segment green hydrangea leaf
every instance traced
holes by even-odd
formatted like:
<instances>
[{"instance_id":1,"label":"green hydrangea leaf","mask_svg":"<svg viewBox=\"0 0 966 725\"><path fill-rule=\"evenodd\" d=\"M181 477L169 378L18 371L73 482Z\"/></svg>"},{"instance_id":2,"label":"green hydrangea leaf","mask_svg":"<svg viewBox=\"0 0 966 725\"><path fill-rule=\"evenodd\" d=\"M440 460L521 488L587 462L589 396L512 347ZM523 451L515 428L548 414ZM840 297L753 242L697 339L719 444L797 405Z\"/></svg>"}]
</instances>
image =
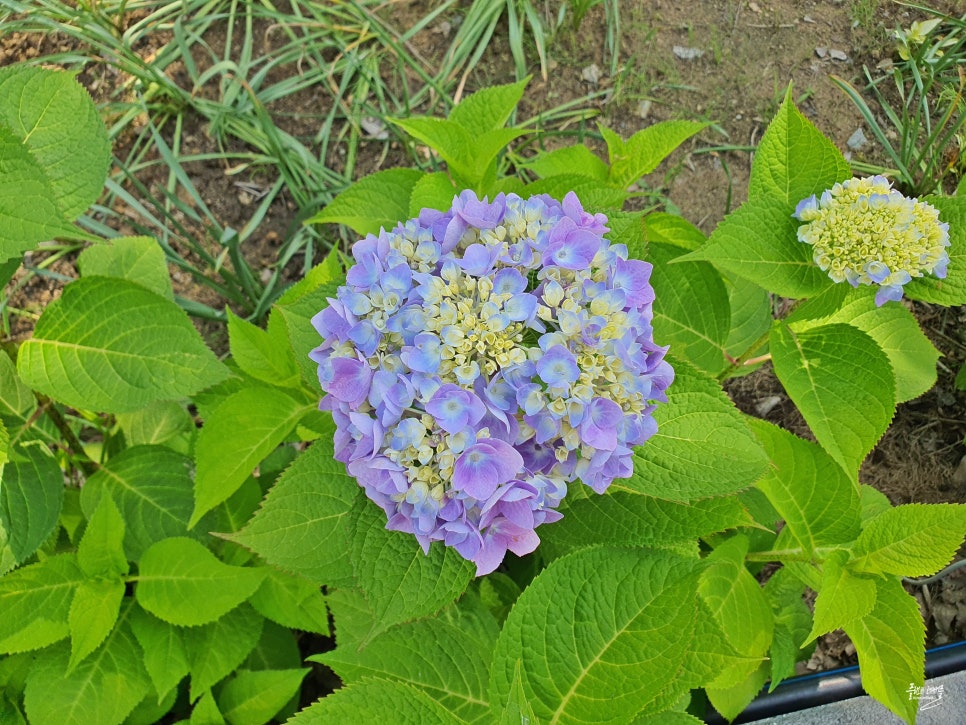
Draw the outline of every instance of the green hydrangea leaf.
<instances>
[{"instance_id":1,"label":"green hydrangea leaf","mask_svg":"<svg viewBox=\"0 0 966 725\"><path fill-rule=\"evenodd\" d=\"M760 692L768 676L768 663L764 663L741 682L726 688L706 688L705 692L714 708L727 720L734 720Z\"/></svg>"},{"instance_id":2,"label":"green hydrangea leaf","mask_svg":"<svg viewBox=\"0 0 966 725\"><path fill-rule=\"evenodd\" d=\"M246 658L243 667L252 670L279 669L291 669L298 668L303 662L298 640L302 637L296 632L266 619L263 623L261 635L256 645Z\"/></svg>"},{"instance_id":3,"label":"green hydrangea leaf","mask_svg":"<svg viewBox=\"0 0 966 725\"><path fill-rule=\"evenodd\" d=\"M125 583L119 578L114 580L88 578L78 586L71 604L68 621L71 641L71 649L67 672L71 672L102 643L111 631L118 619L125 590Z\"/></svg>"},{"instance_id":4,"label":"green hydrangea leaf","mask_svg":"<svg viewBox=\"0 0 966 725\"><path fill-rule=\"evenodd\" d=\"M708 123L691 121L678 120L659 122L637 132L625 141L612 131L602 126L600 130L608 147L608 153L610 165L609 184L622 190L652 171L672 152L686 140L706 127Z\"/></svg>"},{"instance_id":5,"label":"green hydrangea leaf","mask_svg":"<svg viewBox=\"0 0 966 725\"><path fill-rule=\"evenodd\" d=\"M10 459L0 469L0 525L6 534L6 542L16 563L22 563L35 552L57 526L64 499L64 477L58 464L44 444L37 442L31 442L24 445L15 446L10 453Z\"/></svg>"},{"instance_id":6,"label":"green hydrangea leaf","mask_svg":"<svg viewBox=\"0 0 966 725\"><path fill-rule=\"evenodd\" d=\"M872 579L853 574L844 564L847 557L846 552L836 552L823 563L822 584L815 602L813 625L805 641L806 644L827 633L844 627L850 623L867 615L874 609L876 598L876 585Z\"/></svg>"},{"instance_id":7,"label":"green hydrangea leaf","mask_svg":"<svg viewBox=\"0 0 966 725\"><path fill-rule=\"evenodd\" d=\"M216 698L220 710L226 720L233 725L251 725L255 723L266 723L297 693L303 679L310 669L267 670L253 671L240 669L225 682Z\"/></svg>"},{"instance_id":8,"label":"green hydrangea leaf","mask_svg":"<svg viewBox=\"0 0 966 725\"><path fill-rule=\"evenodd\" d=\"M526 699L539 721L598 722L621 719L640 711L658 698L686 692L689 685L676 680L694 633L696 606L696 562L665 552L637 549L596 548L583 550L554 561L532 581L514 605L497 641L490 681L490 701L497 717L513 691L517 662L522 663L521 685Z\"/></svg>"},{"instance_id":9,"label":"green hydrangea leaf","mask_svg":"<svg viewBox=\"0 0 966 725\"><path fill-rule=\"evenodd\" d=\"M696 538L740 526L754 525L752 519L736 497L731 496L696 500L689 502L670 501L621 489L622 481L616 480L605 495L593 495L568 502L563 510L565 518L551 525L538 529L542 540L558 548L599 544L661 547L672 542L689 542Z\"/></svg>"},{"instance_id":10,"label":"green hydrangea leaf","mask_svg":"<svg viewBox=\"0 0 966 725\"><path fill-rule=\"evenodd\" d=\"M124 721L124 725L157 725L172 710L177 698L177 693L173 690L159 700L156 692L152 689L132 711Z\"/></svg>"},{"instance_id":11,"label":"green hydrangea leaf","mask_svg":"<svg viewBox=\"0 0 966 725\"><path fill-rule=\"evenodd\" d=\"M191 459L164 446L133 446L122 451L102 465L96 473L89 478L81 490L80 503L85 516L92 517L104 493L108 492L126 523L123 546L131 560L137 561L148 547L157 542L170 537L200 535L188 533L187 524L193 505L193 484L191 476Z\"/></svg>"},{"instance_id":12,"label":"green hydrangea leaf","mask_svg":"<svg viewBox=\"0 0 966 725\"><path fill-rule=\"evenodd\" d=\"M813 647L803 644L812 626L812 613L802 597L806 586L784 567L773 574L765 585L764 590L772 608L774 620L774 632L769 652L770 672L770 682L769 691L773 691L783 680L796 675L796 662L807 660L811 655Z\"/></svg>"},{"instance_id":13,"label":"green hydrangea leaf","mask_svg":"<svg viewBox=\"0 0 966 725\"><path fill-rule=\"evenodd\" d=\"M416 218L424 208L435 209L441 211L447 211L451 206L454 198L459 192L446 172L434 172L425 174L417 181L413 188L409 203L408 218Z\"/></svg>"},{"instance_id":14,"label":"green hydrangea leaf","mask_svg":"<svg viewBox=\"0 0 966 725\"><path fill-rule=\"evenodd\" d=\"M195 704L191 712L191 716L188 721L188 725L225 725L226 722L219 709L216 701L212 692L209 690L202 693Z\"/></svg>"},{"instance_id":15,"label":"green hydrangea leaf","mask_svg":"<svg viewBox=\"0 0 966 725\"><path fill-rule=\"evenodd\" d=\"M222 563L206 547L194 540L182 537L174 537L157 542L147 549L141 557L136 595L138 603L146 610L165 621L182 626L195 626L212 622L237 606L251 596L260 585L266 573L261 569L233 566Z\"/></svg>"},{"instance_id":16,"label":"green hydrangea leaf","mask_svg":"<svg viewBox=\"0 0 966 725\"><path fill-rule=\"evenodd\" d=\"M277 305L286 306L295 304L321 287L332 284L337 284L344 280L345 270L343 262L344 256L339 249L331 249L322 261L313 267L297 282L287 288L277 301Z\"/></svg>"},{"instance_id":17,"label":"green hydrangea leaf","mask_svg":"<svg viewBox=\"0 0 966 725\"><path fill-rule=\"evenodd\" d=\"M773 200L752 198L728 216L716 227L705 246L678 259L678 261L709 261L720 269L754 283L773 293L790 298L812 297L833 283L813 261L810 246L798 241L796 235L798 223L791 215L791 211Z\"/></svg>"},{"instance_id":18,"label":"green hydrangea leaf","mask_svg":"<svg viewBox=\"0 0 966 725\"><path fill-rule=\"evenodd\" d=\"M600 182L607 180L609 169L607 164L585 146L580 144L575 144L550 151L544 152L526 161L522 167L534 172L540 179L558 175L571 174L585 176Z\"/></svg>"},{"instance_id":19,"label":"green hydrangea leaf","mask_svg":"<svg viewBox=\"0 0 966 725\"><path fill-rule=\"evenodd\" d=\"M793 545L811 553L817 548L848 544L858 535L860 526L860 506L859 493L855 484L834 460L819 446L764 421L749 419L749 424L771 459L772 465L767 474L755 486L763 492L785 523L783 534L790 537Z\"/></svg>"},{"instance_id":20,"label":"green hydrangea leaf","mask_svg":"<svg viewBox=\"0 0 966 725\"><path fill-rule=\"evenodd\" d=\"M522 672L522 664L519 660L515 663L513 677L510 688L510 694L499 717L499 723L507 725L514 725L518 723L526 723L537 722L533 710L528 701L523 687Z\"/></svg>"},{"instance_id":21,"label":"green hydrangea leaf","mask_svg":"<svg viewBox=\"0 0 966 725\"><path fill-rule=\"evenodd\" d=\"M131 607L123 608L118 623L98 649L72 670L68 671L69 649L65 642L39 653L27 678L24 701L26 713L31 722L70 725L119 725L151 689L151 684L143 665L141 651L127 620Z\"/></svg>"},{"instance_id":22,"label":"green hydrangea leaf","mask_svg":"<svg viewBox=\"0 0 966 725\"><path fill-rule=\"evenodd\" d=\"M179 447L176 439L184 438L187 444L187 435L194 430L192 417L181 403L174 401L158 401L131 413L116 414L115 419L125 434L125 441L129 446L156 445L164 444L180 453L187 452Z\"/></svg>"},{"instance_id":23,"label":"green hydrangea leaf","mask_svg":"<svg viewBox=\"0 0 966 725\"><path fill-rule=\"evenodd\" d=\"M78 257L77 263L83 276L97 276L121 278L137 283L166 298L174 300L171 280L164 253L158 242L150 237L140 236L138 237L119 237L88 247Z\"/></svg>"},{"instance_id":24,"label":"green hydrangea leaf","mask_svg":"<svg viewBox=\"0 0 966 725\"><path fill-rule=\"evenodd\" d=\"M398 725L454 725L454 716L444 707L422 691L410 685L398 681L379 679L367 679L348 687L342 688L302 710L289 720L287 725L330 725L334 723L367 722L383 722Z\"/></svg>"},{"instance_id":25,"label":"green hydrangea leaf","mask_svg":"<svg viewBox=\"0 0 966 725\"><path fill-rule=\"evenodd\" d=\"M286 329L276 309L271 312L267 329L263 329L237 316L229 309L227 313L230 351L234 360L242 371L256 379L280 387L299 387L300 373L291 348L288 344Z\"/></svg>"},{"instance_id":26,"label":"green hydrangea leaf","mask_svg":"<svg viewBox=\"0 0 966 725\"><path fill-rule=\"evenodd\" d=\"M305 631L330 635L328 612L319 586L304 577L282 571L273 567L265 567L266 576L259 588L250 598L250 603L260 614L284 626Z\"/></svg>"},{"instance_id":27,"label":"green hydrangea leaf","mask_svg":"<svg viewBox=\"0 0 966 725\"><path fill-rule=\"evenodd\" d=\"M704 721L696 717L685 712L666 710L657 713L653 713L637 717L633 721L633 725L701 725Z\"/></svg>"},{"instance_id":28,"label":"green hydrangea leaf","mask_svg":"<svg viewBox=\"0 0 966 725\"><path fill-rule=\"evenodd\" d=\"M884 573L905 576L924 576L934 574L950 561L966 536L966 504L907 504L885 510L867 523L852 548L852 557L849 568L874 574Z\"/></svg>"},{"instance_id":29,"label":"green hydrangea leaf","mask_svg":"<svg viewBox=\"0 0 966 725\"><path fill-rule=\"evenodd\" d=\"M686 250L693 251L701 247L707 240L704 234L694 225L682 217L673 214L662 212L651 212L644 217L645 238L647 242L662 242ZM638 256L631 250L631 256L644 259L644 255Z\"/></svg>"},{"instance_id":30,"label":"green hydrangea leaf","mask_svg":"<svg viewBox=\"0 0 966 725\"><path fill-rule=\"evenodd\" d=\"M12 694L2 693L0 696L0 721L12 725L28 725L20 707L19 702L15 702Z\"/></svg>"},{"instance_id":31,"label":"green hydrangea leaf","mask_svg":"<svg viewBox=\"0 0 966 725\"><path fill-rule=\"evenodd\" d=\"M449 120L458 124L475 137L504 127L522 97L529 78L514 83L494 85L483 88L461 100L450 112Z\"/></svg>"},{"instance_id":32,"label":"green hydrangea leaf","mask_svg":"<svg viewBox=\"0 0 966 725\"><path fill-rule=\"evenodd\" d=\"M756 671L764 660L763 655L753 656L738 652L705 601L699 598L693 639L688 651L679 678L693 688L726 688L740 684L752 673Z\"/></svg>"},{"instance_id":33,"label":"green hydrangea leaf","mask_svg":"<svg viewBox=\"0 0 966 725\"><path fill-rule=\"evenodd\" d=\"M726 280L731 317L731 326L725 344L725 353L732 358L737 358L748 352L752 345L760 341L769 331L773 320L770 295L762 287L741 277L735 276ZM749 372L754 368L748 367Z\"/></svg>"},{"instance_id":34,"label":"green hydrangea leaf","mask_svg":"<svg viewBox=\"0 0 966 725\"><path fill-rule=\"evenodd\" d=\"M341 643L335 650L308 658L328 665L346 685L369 676L405 682L428 694L463 722L490 722L489 706L487 699L488 667L499 630L491 616L484 610L469 611L461 600L460 606L452 605L433 617L395 626L374 638L363 648Z\"/></svg>"},{"instance_id":35,"label":"green hydrangea leaf","mask_svg":"<svg viewBox=\"0 0 966 725\"><path fill-rule=\"evenodd\" d=\"M184 312L174 303L130 281L103 277L86 277L67 285L61 296L47 307L37 324L32 338L21 345L18 360L18 372L26 385L76 408L111 412L130 412L158 400L183 398L219 381L227 376L227 369L216 359Z\"/></svg>"},{"instance_id":36,"label":"green hydrangea leaf","mask_svg":"<svg viewBox=\"0 0 966 725\"><path fill-rule=\"evenodd\" d=\"M488 173L493 177L492 165L499 153L514 139L526 133L523 128L493 128L484 132L467 130L462 124L454 120L423 117L391 120L413 137L434 149L447 164L452 175L460 182L472 188L478 187Z\"/></svg>"},{"instance_id":37,"label":"green hydrangea leaf","mask_svg":"<svg viewBox=\"0 0 966 725\"><path fill-rule=\"evenodd\" d=\"M886 495L873 487L866 484L860 484L861 515L862 517L862 528L865 528L868 523L882 513L892 508L892 503Z\"/></svg>"},{"instance_id":38,"label":"green hydrangea leaf","mask_svg":"<svg viewBox=\"0 0 966 725\"><path fill-rule=\"evenodd\" d=\"M779 111L764 134L756 151L749 184L749 198L768 197L781 202L790 215L800 201L851 177L851 168L841 153L793 104L790 86Z\"/></svg>"},{"instance_id":39,"label":"green hydrangea leaf","mask_svg":"<svg viewBox=\"0 0 966 725\"><path fill-rule=\"evenodd\" d=\"M896 382L887 355L870 335L849 324L834 323L796 333L784 324L773 328L770 342L775 373L804 417L815 436L829 454L848 472L854 472L888 427L894 414Z\"/></svg>"},{"instance_id":40,"label":"green hydrangea leaf","mask_svg":"<svg viewBox=\"0 0 966 725\"><path fill-rule=\"evenodd\" d=\"M93 578L104 577L111 578L124 576L128 573L129 567L123 546L126 526L123 517L109 494L102 494L93 513L90 517L83 535L78 545L77 554L79 566L86 575Z\"/></svg>"},{"instance_id":41,"label":"green hydrangea leaf","mask_svg":"<svg viewBox=\"0 0 966 725\"><path fill-rule=\"evenodd\" d=\"M574 192L585 209L601 210L610 216L616 216L627 198L627 193L623 190L601 185L599 181L591 178L573 173L568 173L544 178L526 185L525 192L522 196L528 197L533 195L546 194L557 200L561 200L570 192ZM614 240L613 235L607 235L609 239Z\"/></svg>"},{"instance_id":42,"label":"green hydrangea leaf","mask_svg":"<svg viewBox=\"0 0 966 725\"><path fill-rule=\"evenodd\" d=\"M879 577L873 579L876 587L875 606L870 613L847 625L843 628L854 644L857 651L864 690L910 724L915 721L920 702L907 694L910 687L922 687L924 679L925 647L925 629L918 603L913 597L906 593L898 579Z\"/></svg>"},{"instance_id":43,"label":"green hydrangea leaf","mask_svg":"<svg viewBox=\"0 0 966 725\"><path fill-rule=\"evenodd\" d=\"M904 288L906 295L912 299L948 306L957 306L966 304L966 197L929 196L922 200L937 208L940 213L940 220L949 224L950 247L946 249L950 258L947 277L941 280L929 275L911 280Z\"/></svg>"},{"instance_id":44,"label":"green hydrangea leaf","mask_svg":"<svg viewBox=\"0 0 966 725\"><path fill-rule=\"evenodd\" d=\"M156 618L138 606L133 608L130 617L131 626L143 653L143 663L159 699L163 698L176 687L181 680L189 673L189 664L182 632L194 634L195 630L185 630Z\"/></svg>"},{"instance_id":45,"label":"green hydrangea leaf","mask_svg":"<svg viewBox=\"0 0 966 725\"><path fill-rule=\"evenodd\" d=\"M299 419L316 408L315 404L306 405L277 389L263 386L250 386L232 394L211 412L198 434L196 445L197 471L195 481L195 507L188 527L193 527L205 513L226 500L237 490L258 464L276 448L294 429Z\"/></svg>"},{"instance_id":46,"label":"green hydrangea leaf","mask_svg":"<svg viewBox=\"0 0 966 725\"><path fill-rule=\"evenodd\" d=\"M364 177L341 193L319 213L308 219L305 223L336 223L348 226L361 236L378 233L381 228L392 229L399 222L408 219L410 193L423 173L415 169L397 168L379 171Z\"/></svg>"},{"instance_id":47,"label":"green hydrangea leaf","mask_svg":"<svg viewBox=\"0 0 966 725\"><path fill-rule=\"evenodd\" d=\"M111 150L105 126L89 94L77 81L74 74L19 63L0 70L0 123L14 132L40 165L48 178L63 219L73 220L97 200L103 187L111 159Z\"/></svg>"},{"instance_id":48,"label":"green hydrangea leaf","mask_svg":"<svg viewBox=\"0 0 966 725\"><path fill-rule=\"evenodd\" d=\"M647 259L654 265L650 280L655 292L654 309L654 327L659 330L660 344L670 344L676 356L683 357L703 371L716 375L726 366L725 347L731 324L728 292L721 277L711 265L705 262L689 262L670 264L672 260L682 255L685 250L663 243L649 242ZM695 300L701 300L701 304L695 304Z\"/></svg>"},{"instance_id":49,"label":"green hydrangea leaf","mask_svg":"<svg viewBox=\"0 0 966 725\"><path fill-rule=\"evenodd\" d=\"M682 361L672 360L671 364L675 369L675 380L668 391L668 403L659 406L654 414L659 432L634 451L634 472L629 479L616 481L612 490L623 489L672 501L686 502L697 499L730 494L748 487L757 480L766 467L766 456L742 417L716 381L696 371Z\"/></svg>"},{"instance_id":50,"label":"green hydrangea leaf","mask_svg":"<svg viewBox=\"0 0 966 725\"><path fill-rule=\"evenodd\" d=\"M190 690L190 700L195 701L214 685L238 668L254 649L260 638L265 620L246 603L233 609L213 622L185 632L184 639L191 677Z\"/></svg>"},{"instance_id":51,"label":"green hydrangea leaf","mask_svg":"<svg viewBox=\"0 0 966 725\"><path fill-rule=\"evenodd\" d=\"M358 497L348 519L350 535L349 550L356 579L363 590L374 616L369 636L373 637L393 625L435 613L464 593L475 571L475 565L462 558L454 549L437 543L431 546L428 555L424 553L412 535L386 529L386 516L383 510L364 497Z\"/></svg>"},{"instance_id":52,"label":"green hydrangea leaf","mask_svg":"<svg viewBox=\"0 0 966 725\"><path fill-rule=\"evenodd\" d=\"M304 576L315 583L338 584L352 582L352 569L347 553L348 532L347 520L354 503L361 492L355 480L347 474L344 464L334 459L332 437L318 440L297 458L290 468L281 475L248 525L228 538L249 548L274 566Z\"/></svg>"},{"instance_id":53,"label":"green hydrangea leaf","mask_svg":"<svg viewBox=\"0 0 966 725\"><path fill-rule=\"evenodd\" d=\"M0 578L0 610L4 615L0 620L0 653L11 654L38 649L59 641L69 635L68 621L71 602L77 587L86 579L79 569L75 554L61 554L21 568Z\"/></svg>"},{"instance_id":54,"label":"green hydrangea leaf","mask_svg":"<svg viewBox=\"0 0 966 725\"><path fill-rule=\"evenodd\" d=\"M773 629L773 619L770 606L760 586L745 566L744 559L748 551L748 537L737 535L723 542L706 558L707 564L700 577L698 592L728 640L738 653L748 657L762 657L767 651L772 641Z\"/></svg>"},{"instance_id":55,"label":"green hydrangea leaf","mask_svg":"<svg viewBox=\"0 0 966 725\"><path fill-rule=\"evenodd\" d=\"M301 373L303 382L321 397L323 393L318 378L317 364L309 358L309 353L322 343L322 338L312 324L312 317L328 305L328 298L336 296L338 286L334 283L326 283L310 291L298 299L284 305L278 304L276 307L285 326L288 337Z\"/></svg>"},{"instance_id":56,"label":"green hydrangea leaf","mask_svg":"<svg viewBox=\"0 0 966 725\"><path fill-rule=\"evenodd\" d=\"M0 415L16 418L26 418L36 407L36 401L29 387L22 382L17 374L15 365L6 352L1 352L0 357Z\"/></svg>"},{"instance_id":57,"label":"green hydrangea leaf","mask_svg":"<svg viewBox=\"0 0 966 725\"><path fill-rule=\"evenodd\" d=\"M888 357L896 379L896 400L901 403L917 397L931 388L937 380L936 367L940 354L923 333L915 317L906 307L898 304L888 304L878 308L875 304L873 291L867 287L849 291L836 310L830 315L795 325L793 329L807 329L818 325L838 322L850 324L865 332L876 341Z\"/></svg>"},{"instance_id":58,"label":"green hydrangea leaf","mask_svg":"<svg viewBox=\"0 0 966 725\"><path fill-rule=\"evenodd\" d=\"M76 237L76 230L63 218L61 209L55 204L56 193L44 170L15 133L0 121L0 203L0 262L18 263L21 256L40 242L60 236Z\"/></svg>"}]
</instances>

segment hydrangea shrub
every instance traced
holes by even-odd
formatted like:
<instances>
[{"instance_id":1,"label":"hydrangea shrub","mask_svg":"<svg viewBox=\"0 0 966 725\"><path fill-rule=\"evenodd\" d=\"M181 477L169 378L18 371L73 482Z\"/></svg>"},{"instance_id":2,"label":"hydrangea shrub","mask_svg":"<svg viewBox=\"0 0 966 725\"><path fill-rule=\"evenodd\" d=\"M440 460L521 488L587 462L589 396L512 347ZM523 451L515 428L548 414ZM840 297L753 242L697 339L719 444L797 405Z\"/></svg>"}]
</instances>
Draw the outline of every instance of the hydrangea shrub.
<instances>
[{"instance_id":1,"label":"hydrangea shrub","mask_svg":"<svg viewBox=\"0 0 966 725\"><path fill-rule=\"evenodd\" d=\"M348 270L334 252L277 300L264 327L228 314L229 357L218 360L172 297L162 250L150 237L105 239L80 255L81 275L45 310L30 339L0 363L0 721L21 723L288 722L701 722L709 705L733 719L763 687L775 689L824 633L844 628L857 648L864 686L884 706L912 723L917 705L907 691L923 684L923 620L901 577L936 573L952 558L966 531L966 506L892 504L860 480L859 467L903 402L932 387L938 355L909 310L909 300L966 305L966 201L939 196L912 202L923 225L899 232L905 201L821 202L826 190L855 188L842 155L786 100L757 149L747 201L706 238L680 216L623 210L630 186L703 125L681 121L653 125L625 140L605 129L606 161L582 145L541 153L515 169L502 147L527 129L503 127L525 88L524 83L488 88L464 100L448 120L409 119L399 125L438 152L447 171L393 169L361 179L316 218L350 225L357 240ZM43 69L0 69L0 156L10 173L3 180L47 201L0 219L0 258L18 262L26 246L49 235L91 237L71 223L97 190L92 183L72 197L62 166L42 168L86 132L106 165L103 136L88 124L63 125L34 105L54 93L77 118L97 118L89 99L59 92L73 81ZM814 442L737 411L720 381L769 363L812 429ZM848 250L846 284L834 282L812 256L821 247ZM850 246L857 228L901 247L894 259ZM307 705L319 694L306 662L327 664L344 686ZM842 202L843 235L831 241L808 227ZM903 300L875 298L905 268ZM30 137L18 115L43 119ZM334 650L310 635L334 633Z\"/></svg>"}]
</instances>

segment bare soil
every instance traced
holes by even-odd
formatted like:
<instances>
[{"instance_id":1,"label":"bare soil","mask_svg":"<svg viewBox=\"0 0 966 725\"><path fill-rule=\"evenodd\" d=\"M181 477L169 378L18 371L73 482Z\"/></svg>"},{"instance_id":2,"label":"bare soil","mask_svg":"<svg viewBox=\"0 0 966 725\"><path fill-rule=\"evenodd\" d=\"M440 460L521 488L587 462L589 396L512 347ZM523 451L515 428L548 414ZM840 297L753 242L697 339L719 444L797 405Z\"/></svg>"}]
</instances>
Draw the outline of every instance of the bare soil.
<instances>
[{"instance_id":1,"label":"bare soil","mask_svg":"<svg viewBox=\"0 0 966 725\"><path fill-rule=\"evenodd\" d=\"M793 97L803 112L846 154L868 162L882 158L873 142L852 149L847 143L863 122L851 102L829 80L833 74L861 84L861 67L888 63L895 51L888 32L922 18L911 9L885 0L653 0L621 3L621 33L616 68L606 50L604 7L592 7L578 29L565 22L551 44L548 79L541 78L537 64L521 108L522 118L599 89L606 92L592 104L601 122L625 137L660 120L683 118L707 120L713 124L679 151L643 183L668 197L669 205L709 234L725 214L744 201L753 149L791 83ZM912 308L942 356L937 386L920 398L900 406L893 425L862 469L862 480L879 488L894 502L966 502L966 394L955 386L954 377L966 359L966 311L915 303ZM238 179L225 164L215 161L190 164L189 173L222 227L242 228L251 217L256 193L274 180L269 177ZM933 644L966 639L966 574L959 572L918 592ZM768 368L732 383L729 391L741 409L807 435L807 428ZM245 256L263 270L272 269L279 244L300 221L293 201L283 193L245 246ZM280 126L307 143L317 131L326 96L309 90L289 97L269 108ZM463 94L489 84L513 80L505 25L499 28L481 63L467 79ZM470 3L464 2L411 39L411 46L432 66L446 50ZM16 305L30 314L12 317L14 339L28 336L34 319L59 292L57 280L35 278L13 298ZM0 65L64 49L65 39L0 33ZM397 142L372 139L362 142L356 162L356 176L407 162L405 150ZM434 6L427 0L388 0L380 16L403 32ZM823 669L854 662L854 648L842 636L826 637L808 666ZM218 152L219 148L204 121L188 118L186 153ZM97 98L104 98L114 80L107 66L91 66L81 77ZM209 292L181 273L174 274L178 294L215 304ZM335 169L346 163L346 148L334 143L327 163ZM962 13L962 2L934 0L932 7ZM147 174L141 181L157 191L167 179ZM205 39L216 49L225 44L216 31ZM300 264L285 269L289 280L300 276ZM181 82L178 67L171 67L170 75ZM69 276L70 264L55 268Z\"/></svg>"}]
</instances>

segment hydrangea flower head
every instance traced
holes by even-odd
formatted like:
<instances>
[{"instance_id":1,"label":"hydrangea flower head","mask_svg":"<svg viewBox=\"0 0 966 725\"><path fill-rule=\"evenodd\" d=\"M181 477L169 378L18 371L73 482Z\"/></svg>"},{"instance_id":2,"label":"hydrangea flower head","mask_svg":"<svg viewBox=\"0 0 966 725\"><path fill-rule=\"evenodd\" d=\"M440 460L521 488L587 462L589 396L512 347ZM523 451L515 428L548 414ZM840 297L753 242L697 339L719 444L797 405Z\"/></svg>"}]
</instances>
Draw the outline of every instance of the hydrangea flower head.
<instances>
[{"instance_id":1,"label":"hydrangea flower head","mask_svg":"<svg viewBox=\"0 0 966 725\"><path fill-rule=\"evenodd\" d=\"M854 287L860 285L880 285L875 300L879 306L890 300L901 300L905 283L928 272L940 278L945 278L949 257L946 249L950 244L947 224L939 220L938 210L929 204L903 195L891 187L891 182L881 175L837 183L819 197L812 196L799 202L793 216L803 222L796 233L800 241L812 245L814 262L835 282L846 281Z\"/></svg>"},{"instance_id":2,"label":"hydrangea flower head","mask_svg":"<svg viewBox=\"0 0 966 725\"><path fill-rule=\"evenodd\" d=\"M652 333L651 264L629 258L626 247L606 240L606 217L585 212L574 193L559 202L547 196L498 195L492 202L464 190L446 213L426 209L416 218L354 243L346 283L312 321L324 342L311 353L325 394L320 407L331 411L336 425L336 456L388 517L387 528L412 533L426 552L433 541L442 541L476 564L478 576L496 569L508 550L522 556L540 543L534 528L562 517L556 509L572 483L579 481L602 493L614 479L632 474L632 449L657 432L652 412L675 377Z\"/></svg>"}]
</instances>

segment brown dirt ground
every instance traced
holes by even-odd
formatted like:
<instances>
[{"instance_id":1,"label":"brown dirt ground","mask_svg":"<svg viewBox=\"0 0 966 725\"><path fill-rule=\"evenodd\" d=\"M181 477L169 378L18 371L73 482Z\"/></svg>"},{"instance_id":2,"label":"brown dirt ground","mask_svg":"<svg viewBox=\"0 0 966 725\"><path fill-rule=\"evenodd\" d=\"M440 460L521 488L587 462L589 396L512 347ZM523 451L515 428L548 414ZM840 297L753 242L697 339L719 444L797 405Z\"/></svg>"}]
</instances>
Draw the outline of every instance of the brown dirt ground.
<instances>
[{"instance_id":1,"label":"brown dirt ground","mask_svg":"<svg viewBox=\"0 0 966 725\"><path fill-rule=\"evenodd\" d=\"M874 67L894 54L888 31L919 18L913 11L887 0L655 0L645 3L623 3L618 73L613 74L603 39L603 7L592 8L577 31L565 23L550 48L550 78L544 81L536 71L521 108L523 117L597 89L608 92L593 104L602 122L625 137L655 122L679 117L713 121L713 125L676 153L643 183L666 194L672 206L707 233L744 199L753 148L779 104L789 81L800 109L844 151L873 161L881 156L872 142L855 153L845 143L862 122L859 113L828 78L833 74L858 82L863 64ZM900 406L895 422L862 469L863 480L881 489L894 503L966 501L966 449L964 445L966 395L952 383L966 356L966 312L916 303L913 309L941 354L939 384L921 398ZM242 228L253 213L249 189L217 162L193 163L188 169L222 227ZM933 643L966 638L966 579L959 573L919 594ZM768 368L733 383L728 389L741 408L802 433L807 430ZM278 244L297 223L298 209L284 194L246 245L246 256L264 269L271 269ZM270 108L281 127L301 139L311 139L325 95L306 91ZM512 80L512 63L503 26L465 88L465 94L487 84ZM445 52L468 4L464 3L413 38L411 46L431 64ZM13 318L13 339L28 335L33 320L59 291L57 284L35 278L15 298L16 305L32 314ZM0 65L64 49L65 40L57 37L30 37L0 32ZM408 162L398 141L364 140L356 170L357 175ZM400 30L406 30L433 5L426 0L389 0L381 16ZM854 661L854 647L840 636L827 637L809 667L822 669ZM216 152L218 147L201 120L189 121L187 153ZM109 68L93 65L80 77L98 98L115 82ZM184 275L175 274L177 293L212 304L218 301ZM327 161L335 169L345 162L345 149L335 144ZM930 3L949 12L963 12L962 0ZM154 190L164 183L164 178L147 176L143 181ZM291 280L300 274L299 264L285 270ZM258 178L243 181L265 186L272 179ZM54 269L69 275L72 268L66 262ZM206 39L218 49L218 33Z\"/></svg>"}]
</instances>

